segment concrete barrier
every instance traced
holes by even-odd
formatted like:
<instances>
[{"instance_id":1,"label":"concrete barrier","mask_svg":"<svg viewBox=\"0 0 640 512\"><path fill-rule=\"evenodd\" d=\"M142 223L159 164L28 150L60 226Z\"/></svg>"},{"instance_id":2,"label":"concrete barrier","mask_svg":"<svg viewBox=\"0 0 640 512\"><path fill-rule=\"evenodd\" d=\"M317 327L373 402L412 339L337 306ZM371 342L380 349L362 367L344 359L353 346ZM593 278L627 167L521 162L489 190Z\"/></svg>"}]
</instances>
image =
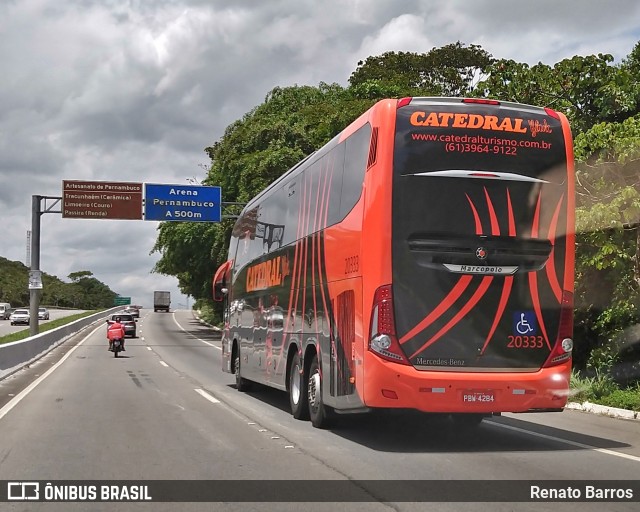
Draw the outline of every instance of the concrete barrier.
<instances>
[{"instance_id":1,"label":"concrete barrier","mask_svg":"<svg viewBox=\"0 0 640 512\"><path fill-rule=\"evenodd\" d=\"M88 327L99 322L104 322L109 314L122 309L121 307L116 307L77 320L62 326L19 341L4 344L0 345L0 380L16 372L25 366L34 362L75 334Z\"/></svg>"}]
</instances>

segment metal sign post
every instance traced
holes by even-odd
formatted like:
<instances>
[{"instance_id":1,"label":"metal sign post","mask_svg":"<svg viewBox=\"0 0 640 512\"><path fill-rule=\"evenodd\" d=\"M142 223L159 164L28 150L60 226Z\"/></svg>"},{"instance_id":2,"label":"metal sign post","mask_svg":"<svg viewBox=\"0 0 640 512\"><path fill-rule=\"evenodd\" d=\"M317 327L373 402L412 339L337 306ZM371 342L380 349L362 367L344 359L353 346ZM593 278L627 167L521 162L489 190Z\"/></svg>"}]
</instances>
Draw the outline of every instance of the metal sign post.
<instances>
[{"instance_id":1,"label":"metal sign post","mask_svg":"<svg viewBox=\"0 0 640 512\"><path fill-rule=\"evenodd\" d=\"M40 218L43 213L61 213L60 210L53 210L54 207L59 204L62 198L58 197L32 195L32 219L31 242L31 249L30 253L31 259L29 278L30 308L30 319L29 324L30 332L30 336L36 336L39 332L39 323L38 314L41 292L43 287L40 268ZM42 202L44 199L44 208L42 208Z\"/></svg>"}]
</instances>

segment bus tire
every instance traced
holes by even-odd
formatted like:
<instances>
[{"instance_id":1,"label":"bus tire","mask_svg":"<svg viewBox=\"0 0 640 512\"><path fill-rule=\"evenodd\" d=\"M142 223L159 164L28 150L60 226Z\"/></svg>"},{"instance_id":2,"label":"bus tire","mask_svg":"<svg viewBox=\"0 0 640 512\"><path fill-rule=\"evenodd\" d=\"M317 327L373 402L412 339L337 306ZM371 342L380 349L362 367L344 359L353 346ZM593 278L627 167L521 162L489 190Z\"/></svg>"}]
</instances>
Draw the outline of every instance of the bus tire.
<instances>
[{"instance_id":1,"label":"bus tire","mask_svg":"<svg viewBox=\"0 0 640 512\"><path fill-rule=\"evenodd\" d=\"M244 378L240 374L240 364L241 366L240 348L238 345L235 352L235 363L234 361L235 371L236 389L241 392L245 392L251 390L251 382Z\"/></svg>"},{"instance_id":2,"label":"bus tire","mask_svg":"<svg viewBox=\"0 0 640 512\"><path fill-rule=\"evenodd\" d=\"M292 416L296 419L303 420L309 419L309 410L307 398L307 381L302 366L299 354L296 352L292 358L289 371L289 398Z\"/></svg>"},{"instance_id":3,"label":"bus tire","mask_svg":"<svg viewBox=\"0 0 640 512\"><path fill-rule=\"evenodd\" d=\"M332 410L322 402L322 376L320 370L317 353L314 357L309 367L307 386L308 408L312 425L317 428L326 428L330 425L332 418Z\"/></svg>"}]
</instances>

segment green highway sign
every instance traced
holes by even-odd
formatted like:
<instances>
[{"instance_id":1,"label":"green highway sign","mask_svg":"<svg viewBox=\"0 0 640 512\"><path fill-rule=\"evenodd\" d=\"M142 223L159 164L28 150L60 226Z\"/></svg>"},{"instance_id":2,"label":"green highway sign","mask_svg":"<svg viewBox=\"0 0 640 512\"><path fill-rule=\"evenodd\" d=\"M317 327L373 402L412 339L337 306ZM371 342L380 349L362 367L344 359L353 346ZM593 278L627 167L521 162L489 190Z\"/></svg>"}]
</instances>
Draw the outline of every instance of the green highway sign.
<instances>
[{"instance_id":1,"label":"green highway sign","mask_svg":"<svg viewBox=\"0 0 640 512\"><path fill-rule=\"evenodd\" d=\"M115 306L124 305L130 305L131 303L131 297L125 297L119 296L114 299L114 304Z\"/></svg>"}]
</instances>

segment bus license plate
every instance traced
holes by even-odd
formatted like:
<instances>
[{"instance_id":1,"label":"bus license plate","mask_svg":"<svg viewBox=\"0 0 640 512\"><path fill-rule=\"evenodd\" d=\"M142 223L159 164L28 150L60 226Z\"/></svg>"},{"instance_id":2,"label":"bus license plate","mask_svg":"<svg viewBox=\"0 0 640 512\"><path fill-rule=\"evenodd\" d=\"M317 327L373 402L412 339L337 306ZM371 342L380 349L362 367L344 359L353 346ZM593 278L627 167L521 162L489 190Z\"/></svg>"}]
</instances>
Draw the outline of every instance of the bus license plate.
<instances>
[{"instance_id":1,"label":"bus license plate","mask_svg":"<svg viewBox=\"0 0 640 512\"><path fill-rule=\"evenodd\" d=\"M462 391L462 402L469 404L477 404L490 403L495 402L495 394L493 390L480 391L474 390Z\"/></svg>"}]
</instances>

